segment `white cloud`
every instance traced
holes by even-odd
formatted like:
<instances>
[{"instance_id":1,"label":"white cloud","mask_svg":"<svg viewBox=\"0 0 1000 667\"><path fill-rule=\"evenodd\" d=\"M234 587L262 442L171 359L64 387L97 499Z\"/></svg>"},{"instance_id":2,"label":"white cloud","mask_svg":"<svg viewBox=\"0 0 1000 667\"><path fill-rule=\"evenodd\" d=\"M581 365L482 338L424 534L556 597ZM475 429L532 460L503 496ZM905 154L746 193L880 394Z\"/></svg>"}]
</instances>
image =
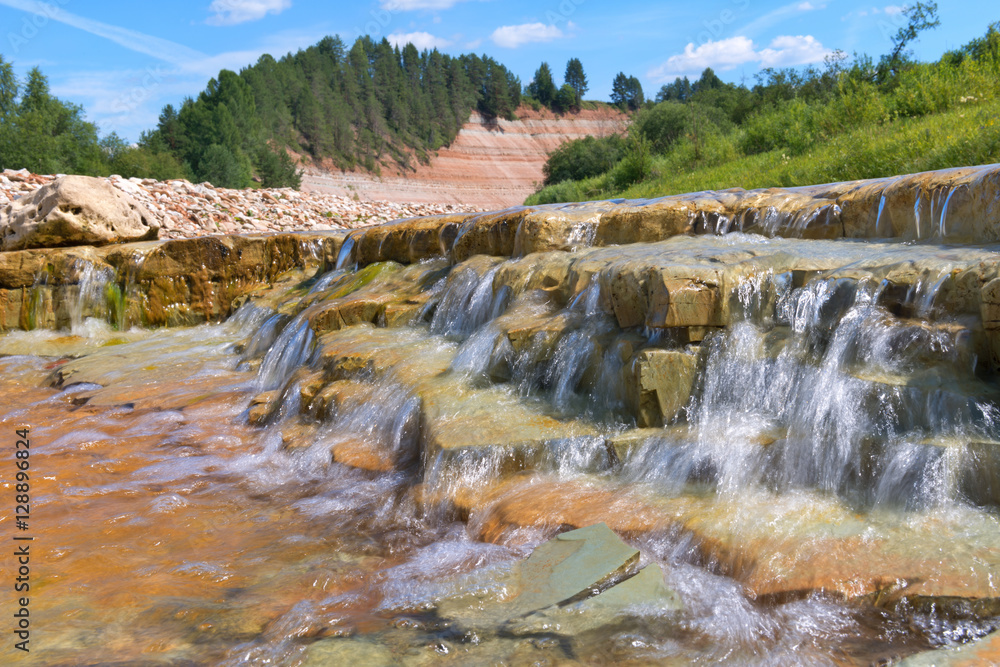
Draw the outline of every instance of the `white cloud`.
<instances>
[{"instance_id":1,"label":"white cloud","mask_svg":"<svg viewBox=\"0 0 1000 667\"><path fill-rule=\"evenodd\" d=\"M697 75L707 67L726 70L748 62L757 61L759 57L754 48L753 41L743 35L726 39L708 42L696 47L693 43L689 43L682 54L672 56L660 66L648 72L648 76L658 82L668 81L680 76Z\"/></svg>"},{"instance_id":2,"label":"white cloud","mask_svg":"<svg viewBox=\"0 0 1000 667\"><path fill-rule=\"evenodd\" d=\"M758 52L762 67L786 67L802 65L824 61L822 60L832 52L810 35L802 36L780 36L775 38L768 47Z\"/></svg>"},{"instance_id":3,"label":"white cloud","mask_svg":"<svg viewBox=\"0 0 1000 667\"><path fill-rule=\"evenodd\" d=\"M658 83L668 82L677 77L696 77L707 67L724 71L749 63L757 63L761 67L785 67L820 62L831 52L811 35L801 36L778 36L766 48L758 50L750 39L744 36L738 36L722 40L708 42L696 47L692 42L686 46L683 53L672 56L660 66L649 71L646 75Z\"/></svg>"},{"instance_id":4,"label":"white cloud","mask_svg":"<svg viewBox=\"0 0 1000 667\"><path fill-rule=\"evenodd\" d=\"M387 36L388 41L395 46L402 48L408 43L411 43L420 51L427 49L443 48L452 45L452 41L438 37L426 32L419 31L405 34L398 33L394 33Z\"/></svg>"},{"instance_id":5,"label":"white cloud","mask_svg":"<svg viewBox=\"0 0 1000 667\"><path fill-rule=\"evenodd\" d=\"M391 11L435 10L447 9L463 0L382 0L381 7L386 10Z\"/></svg>"},{"instance_id":6,"label":"white cloud","mask_svg":"<svg viewBox=\"0 0 1000 667\"><path fill-rule=\"evenodd\" d=\"M279 14L292 6L291 0L213 0L208 10L215 13L206 21L212 25L233 25L250 21L255 21L263 18L268 14Z\"/></svg>"},{"instance_id":7,"label":"white cloud","mask_svg":"<svg viewBox=\"0 0 1000 667\"><path fill-rule=\"evenodd\" d=\"M543 43L564 37L564 33L558 26L537 22L510 26L503 26L495 30L491 36L492 41L499 46L509 48L516 48L528 43Z\"/></svg>"}]
</instances>

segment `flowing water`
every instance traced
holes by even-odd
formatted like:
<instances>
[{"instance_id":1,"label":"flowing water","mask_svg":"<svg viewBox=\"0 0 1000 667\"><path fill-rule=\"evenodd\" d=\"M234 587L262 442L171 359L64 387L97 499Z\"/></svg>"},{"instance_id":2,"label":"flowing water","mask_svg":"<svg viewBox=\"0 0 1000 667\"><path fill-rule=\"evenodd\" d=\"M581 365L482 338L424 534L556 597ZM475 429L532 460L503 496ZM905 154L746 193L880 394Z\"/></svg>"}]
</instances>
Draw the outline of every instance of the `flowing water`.
<instances>
[{"instance_id":1,"label":"flowing water","mask_svg":"<svg viewBox=\"0 0 1000 667\"><path fill-rule=\"evenodd\" d=\"M544 291L499 283L504 263L447 268L440 262L387 270L362 279L342 255L336 270L314 277L292 296L247 304L226 323L160 330L128 329L107 299L111 278L83 268L70 331L12 332L0 339L1 420L12 442L15 428L31 428L32 664L273 664L633 664L834 665L871 664L981 637L999 626L993 612L920 605L920 594L886 605L879 598L916 583L894 580L896 562L925 562L927 577L955 595L1000 597L991 564L1000 560L999 488L984 473L1000 439L1000 389L981 372L964 319L941 314L949 275L994 253L987 249L964 258L911 247L883 252L922 255L928 270L901 293L885 275L896 260L844 260L843 265L796 275L753 260L734 289L733 320L695 343L703 365L693 393L678 418L662 428L636 428L627 386L637 350L685 348L669 330L621 329L606 306L599 274L562 303ZM472 621L445 613L445 601L474 592L481 599L505 599L512 565L563 528L604 521L642 553L642 563L660 563L682 606L632 605L574 631L574 624L513 633L498 619ZM363 323L316 335L310 323L330 304L397 291L405 285L414 296L412 323L386 328ZM764 243L760 238L739 236L676 242L675 252L745 252ZM941 556L954 550L983 566L970 573ZM868 579L846 576L858 566Z\"/></svg>"}]
</instances>

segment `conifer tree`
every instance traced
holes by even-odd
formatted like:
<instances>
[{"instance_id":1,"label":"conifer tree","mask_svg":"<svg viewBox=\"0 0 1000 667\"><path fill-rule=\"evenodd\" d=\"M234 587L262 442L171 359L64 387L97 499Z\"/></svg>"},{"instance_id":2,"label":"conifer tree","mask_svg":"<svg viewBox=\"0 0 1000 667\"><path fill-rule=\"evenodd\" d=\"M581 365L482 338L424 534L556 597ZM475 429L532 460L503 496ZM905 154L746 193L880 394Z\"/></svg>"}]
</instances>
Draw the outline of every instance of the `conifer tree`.
<instances>
[{"instance_id":1,"label":"conifer tree","mask_svg":"<svg viewBox=\"0 0 1000 667\"><path fill-rule=\"evenodd\" d=\"M547 62L542 62L529 86L529 92L531 96L543 105L550 108L555 97L557 90L553 80L551 70Z\"/></svg>"},{"instance_id":2,"label":"conifer tree","mask_svg":"<svg viewBox=\"0 0 1000 667\"><path fill-rule=\"evenodd\" d=\"M582 101L582 96L586 93L589 88L587 79L585 75L581 61L577 58L573 58L568 61L564 78L564 82L570 86L574 90L575 96L574 105L579 108Z\"/></svg>"}]
</instances>

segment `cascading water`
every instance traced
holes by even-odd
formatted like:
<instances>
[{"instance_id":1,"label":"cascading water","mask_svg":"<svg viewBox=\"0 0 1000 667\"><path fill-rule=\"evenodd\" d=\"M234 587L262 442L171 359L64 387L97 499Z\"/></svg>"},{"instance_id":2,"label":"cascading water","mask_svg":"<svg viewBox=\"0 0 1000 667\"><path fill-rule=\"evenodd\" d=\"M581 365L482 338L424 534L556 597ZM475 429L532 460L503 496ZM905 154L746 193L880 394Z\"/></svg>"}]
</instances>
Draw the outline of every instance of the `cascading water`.
<instances>
[{"instance_id":1,"label":"cascading water","mask_svg":"<svg viewBox=\"0 0 1000 667\"><path fill-rule=\"evenodd\" d=\"M45 327L46 307L46 301L50 300L47 289L49 276L47 269L38 273L35 277L35 281L28 294L27 323L26 329L30 330Z\"/></svg>"},{"instance_id":2,"label":"cascading water","mask_svg":"<svg viewBox=\"0 0 1000 667\"><path fill-rule=\"evenodd\" d=\"M335 267L336 270L339 270L348 268L353 256L353 251L356 242L353 237L348 236L344 242L339 252Z\"/></svg>"},{"instance_id":3,"label":"cascading water","mask_svg":"<svg viewBox=\"0 0 1000 667\"><path fill-rule=\"evenodd\" d=\"M256 384L260 390L271 390L281 388L290 377L293 371L303 365L309 358L313 351L314 335L308 321L299 315L283 328L268 348L257 373Z\"/></svg>"},{"instance_id":4,"label":"cascading water","mask_svg":"<svg viewBox=\"0 0 1000 667\"><path fill-rule=\"evenodd\" d=\"M976 384L971 368L955 367L967 338L961 331L936 330L922 322L896 318L879 304L879 285L831 279L814 281L793 291L778 285L779 299L770 326L752 320L775 280L749 279L737 289L748 317L706 343L706 363L700 390L689 407L691 436L658 445L671 451L660 455L659 470L651 470L651 453L631 464L633 477L664 477L672 491L681 489L686 478L694 480L710 477L722 492L738 493L753 484L775 489L811 488L835 492L862 503L918 505L955 499L956 487L944 479L965 463L959 449L934 442L954 438L976 441L996 439L993 407L962 392L960 383ZM955 385L927 378L927 366L956 372Z\"/></svg>"},{"instance_id":5,"label":"cascading water","mask_svg":"<svg viewBox=\"0 0 1000 667\"><path fill-rule=\"evenodd\" d=\"M449 280L449 284L438 304L430 324L431 331L437 334L466 337L505 311L510 295L503 290L493 291L493 281L500 266L495 266L481 275L470 269L459 270Z\"/></svg>"},{"instance_id":6,"label":"cascading water","mask_svg":"<svg viewBox=\"0 0 1000 667\"><path fill-rule=\"evenodd\" d=\"M244 305L226 324L156 332L133 330L114 345L77 358L0 357L0 366L36 382L9 385L20 407L3 414L5 424L30 418L53 446L38 463L55 472L37 510L43 516L78 515L83 521L44 535L61 556L52 560L54 586L71 585L72 596L50 602L46 613L68 621L58 640L94 661L111 645L116 659L248 664L424 663L452 655L456 663L578 660L592 663L863 664L982 635L997 626L990 612L965 615L869 604L869 581L810 580L838 570L839 561L897 548L906 562L924 542L945 549L958 529L973 558L988 559L997 531L995 493L980 461L1000 437L996 393L976 359L976 333L962 316L948 316L955 272L982 260L928 252L903 286L863 250L842 261L824 245L800 269L772 258L799 247L736 234L642 250L640 260L673 252L699 270L725 263L703 259L723 252L737 268L722 282L728 320L674 330L649 319L623 330L607 303L621 294L621 263L547 282L519 272L523 264L477 259L451 268L443 282L439 266L349 268L339 259L337 269ZM641 550L641 565L662 565L679 606L626 604L605 615L580 611L562 626L536 626L524 635L487 611L513 594L512 565L559 530L604 521ZM636 429L636 395L642 354L656 352L697 358L698 377L685 409ZM101 275L82 270L78 319L98 310ZM450 601L471 591L479 597L461 616L444 613ZM92 549L95 527L117 556L110 566ZM83 603L116 600L93 620L77 614ZM578 250L594 263L617 249ZM415 315L386 327L393 307ZM264 406L268 416L249 424L248 407ZM637 273L646 299L651 269ZM151 602L130 594L140 580ZM59 649L62 664L78 659L69 649ZM895 590L879 580L875 599ZM572 629L592 615L595 623L584 632ZM93 578L111 566L115 576Z\"/></svg>"},{"instance_id":7,"label":"cascading water","mask_svg":"<svg viewBox=\"0 0 1000 667\"><path fill-rule=\"evenodd\" d=\"M107 292L114 279L114 272L107 268L97 266L89 262L77 263L76 269L79 273L78 291L75 299L70 304L70 317L71 331L76 334L83 333L86 317L92 317L104 321L108 316L108 303Z\"/></svg>"}]
</instances>

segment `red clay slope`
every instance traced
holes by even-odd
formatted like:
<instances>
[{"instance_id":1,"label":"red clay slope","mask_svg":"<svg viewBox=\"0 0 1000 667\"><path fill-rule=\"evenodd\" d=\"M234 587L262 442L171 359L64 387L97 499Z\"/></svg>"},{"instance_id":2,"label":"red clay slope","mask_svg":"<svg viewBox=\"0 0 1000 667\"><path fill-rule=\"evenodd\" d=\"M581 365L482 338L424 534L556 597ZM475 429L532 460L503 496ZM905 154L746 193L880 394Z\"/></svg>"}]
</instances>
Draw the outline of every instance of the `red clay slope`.
<instances>
[{"instance_id":1,"label":"red clay slope","mask_svg":"<svg viewBox=\"0 0 1000 667\"><path fill-rule=\"evenodd\" d=\"M559 116L547 110L535 111L522 106L517 113L519 120L488 123L475 111L450 147L440 149L429 165L420 165L415 172L387 175L381 178L362 172L323 171L312 167L305 169L302 190L350 196L356 194L361 199L422 203L458 203L489 209L495 209L521 204L543 181L543 168L548 153L565 141L588 136L603 136L624 132L627 117L610 107Z\"/></svg>"}]
</instances>

